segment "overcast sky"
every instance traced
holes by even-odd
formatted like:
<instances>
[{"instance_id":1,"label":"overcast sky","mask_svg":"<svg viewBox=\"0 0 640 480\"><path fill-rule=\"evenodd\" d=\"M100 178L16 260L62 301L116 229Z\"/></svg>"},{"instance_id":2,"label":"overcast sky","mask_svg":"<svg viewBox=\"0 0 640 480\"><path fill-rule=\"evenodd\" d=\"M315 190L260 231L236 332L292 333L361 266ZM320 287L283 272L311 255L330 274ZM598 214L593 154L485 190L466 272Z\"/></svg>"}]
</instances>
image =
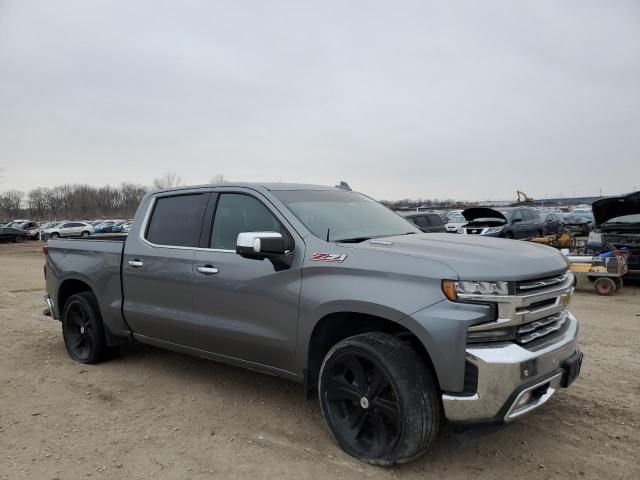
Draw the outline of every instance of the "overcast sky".
<instances>
[{"instance_id":1,"label":"overcast sky","mask_svg":"<svg viewBox=\"0 0 640 480\"><path fill-rule=\"evenodd\" d=\"M346 179L354 188L381 199L408 198L509 199L520 189L535 197L624 192L640 188L640 1L616 1L454 2L442 1L200 1L56 1L0 0L0 191L66 183L115 184L125 181L147 184L167 170L176 172L188 184L206 183L218 173L237 181L289 181L330 184Z\"/></svg>"}]
</instances>

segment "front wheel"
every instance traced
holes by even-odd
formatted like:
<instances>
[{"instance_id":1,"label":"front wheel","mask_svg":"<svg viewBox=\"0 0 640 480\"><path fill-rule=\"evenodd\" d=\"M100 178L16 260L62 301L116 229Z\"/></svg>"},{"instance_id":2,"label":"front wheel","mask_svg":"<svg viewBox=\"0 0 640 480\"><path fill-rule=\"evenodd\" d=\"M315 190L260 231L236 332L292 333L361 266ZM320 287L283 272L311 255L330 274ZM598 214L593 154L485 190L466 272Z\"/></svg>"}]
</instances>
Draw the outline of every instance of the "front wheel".
<instances>
[{"instance_id":1,"label":"front wheel","mask_svg":"<svg viewBox=\"0 0 640 480\"><path fill-rule=\"evenodd\" d=\"M50 238L59 238L60 236L60 234L56 232L54 232L50 234Z\"/></svg>"},{"instance_id":2,"label":"front wheel","mask_svg":"<svg viewBox=\"0 0 640 480\"><path fill-rule=\"evenodd\" d=\"M62 323L64 342L69 355L72 359L81 363L97 363L106 359L109 349L106 342L104 328L95 296L90 292L83 292L71 296L66 302L63 310Z\"/></svg>"},{"instance_id":3,"label":"front wheel","mask_svg":"<svg viewBox=\"0 0 640 480\"><path fill-rule=\"evenodd\" d=\"M441 416L436 384L430 372L415 350L394 336L375 332L353 336L339 342L327 353L321 367L318 387L321 410L332 436L344 451L353 457L372 464L387 465L406 462L424 453L429 447L438 433Z\"/></svg>"},{"instance_id":4,"label":"front wheel","mask_svg":"<svg viewBox=\"0 0 640 480\"><path fill-rule=\"evenodd\" d=\"M14 242L17 243L22 243L24 239L22 236L17 236L14 238Z\"/></svg>"},{"instance_id":5,"label":"front wheel","mask_svg":"<svg viewBox=\"0 0 640 480\"><path fill-rule=\"evenodd\" d=\"M84 231L81 233L81 237L88 237L90 234L90 232L88 231Z\"/></svg>"}]
</instances>

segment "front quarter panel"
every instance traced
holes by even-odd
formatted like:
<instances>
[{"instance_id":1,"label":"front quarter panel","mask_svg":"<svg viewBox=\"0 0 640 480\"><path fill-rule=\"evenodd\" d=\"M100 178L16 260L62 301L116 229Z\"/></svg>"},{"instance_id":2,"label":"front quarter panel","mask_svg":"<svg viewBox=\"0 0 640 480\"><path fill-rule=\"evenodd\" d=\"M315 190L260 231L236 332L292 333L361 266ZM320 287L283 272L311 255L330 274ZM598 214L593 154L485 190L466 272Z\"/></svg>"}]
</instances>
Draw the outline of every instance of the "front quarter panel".
<instances>
[{"instance_id":1,"label":"front quarter panel","mask_svg":"<svg viewBox=\"0 0 640 480\"><path fill-rule=\"evenodd\" d=\"M309 343L315 326L323 318L331 313L351 312L373 315L397 322L414 313L442 301L444 296L441 290L441 279L458 279L457 275L446 263L383 251L370 251L354 248L346 244L327 243L310 236L305 239L307 246L303 266L299 321L297 360L299 368L303 370L307 365ZM311 259L318 253L346 255L343 261L321 261Z\"/></svg>"}]
</instances>

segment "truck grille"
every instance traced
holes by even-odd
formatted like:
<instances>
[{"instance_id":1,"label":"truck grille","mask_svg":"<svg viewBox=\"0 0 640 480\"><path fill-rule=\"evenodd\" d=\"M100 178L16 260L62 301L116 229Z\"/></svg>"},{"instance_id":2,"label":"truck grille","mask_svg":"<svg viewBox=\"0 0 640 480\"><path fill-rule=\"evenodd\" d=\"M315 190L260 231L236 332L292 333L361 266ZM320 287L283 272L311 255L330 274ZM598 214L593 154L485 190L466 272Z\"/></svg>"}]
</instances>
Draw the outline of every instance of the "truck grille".
<instances>
[{"instance_id":1,"label":"truck grille","mask_svg":"<svg viewBox=\"0 0 640 480\"><path fill-rule=\"evenodd\" d=\"M569 274L570 273L566 272L560 275L539 279L523 281L516 283L516 293L531 293L541 289L547 288L556 285L561 284L566 281Z\"/></svg>"},{"instance_id":2,"label":"truck grille","mask_svg":"<svg viewBox=\"0 0 640 480\"><path fill-rule=\"evenodd\" d=\"M556 332L560 332L567 321L567 316L565 312L563 312L523 324L516 327L516 341L521 344L528 344L536 340L550 335Z\"/></svg>"}]
</instances>

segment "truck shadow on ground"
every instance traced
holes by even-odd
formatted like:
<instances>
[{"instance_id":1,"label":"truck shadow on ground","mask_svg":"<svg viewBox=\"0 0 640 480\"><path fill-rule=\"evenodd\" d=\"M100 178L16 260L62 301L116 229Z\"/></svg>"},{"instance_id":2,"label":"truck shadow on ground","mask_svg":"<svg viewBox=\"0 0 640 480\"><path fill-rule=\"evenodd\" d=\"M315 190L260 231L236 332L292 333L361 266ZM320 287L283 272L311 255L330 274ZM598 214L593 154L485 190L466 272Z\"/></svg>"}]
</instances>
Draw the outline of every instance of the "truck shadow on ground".
<instances>
[{"instance_id":1,"label":"truck shadow on ground","mask_svg":"<svg viewBox=\"0 0 640 480\"><path fill-rule=\"evenodd\" d=\"M302 385L283 379L205 359L193 357L140 344L129 344L124 346L115 361L122 365L122 369L143 372L148 379L171 379L169 388L187 397L204 394L212 396L231 407L224 412L232 422L225 427L233 431L233 422L238 422L237 429L240 435L247 430L242 419L238 420L238 415L261 416L263 423L259 428L266 429L276 438L288 434L287 440L323 457L332 458L336 457L362 465L339 450L328 433L316 399L307 399ZM550 412L560 406L565 418L581 414L571 406L562 404L569 401L559 396L551 401L555 403L550 410L547 404L538 412L534 412L526 419L504 427L480 429L470 432L459 433L444 425L435 444L426 455L408 464L394 467L394 471L420 471L441 468L456 462L467 464L466 471L479 472L486 468L481 464L487 460L498 461L501 456L518 457L526 464L533 463L531 445L540 442L549 444L548 432L556 428L559 414ZM252 414L247 413L247 407L251 408Z\"/></svg>"}]
</instances>

